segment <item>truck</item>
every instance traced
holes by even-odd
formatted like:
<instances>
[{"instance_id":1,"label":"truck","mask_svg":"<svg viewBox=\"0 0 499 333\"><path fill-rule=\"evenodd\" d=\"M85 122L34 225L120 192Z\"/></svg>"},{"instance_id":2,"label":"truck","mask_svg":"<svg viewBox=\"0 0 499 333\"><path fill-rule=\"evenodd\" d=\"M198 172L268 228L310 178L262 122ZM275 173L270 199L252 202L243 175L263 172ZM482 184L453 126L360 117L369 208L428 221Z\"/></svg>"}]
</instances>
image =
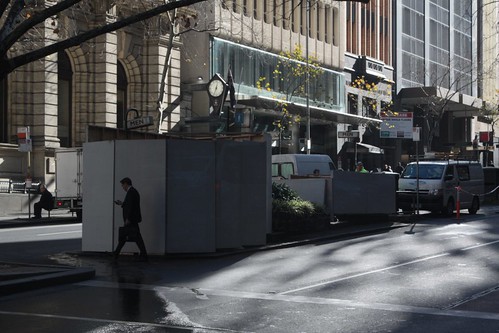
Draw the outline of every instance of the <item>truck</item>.
<instances>
[{"instance_id":1,"label":"truck","mask_svg":"<svg viewBox=\"0 0 499 333\"><path fill-rule=\"evenodd\" d=\"M60 148L55 150L55 189L54 204L56 209L65 208L76 214L77 217L80 221L82 217L82 209L83 195L82 191L83 169L83 148Z\"/></svg>"}]
</instances>

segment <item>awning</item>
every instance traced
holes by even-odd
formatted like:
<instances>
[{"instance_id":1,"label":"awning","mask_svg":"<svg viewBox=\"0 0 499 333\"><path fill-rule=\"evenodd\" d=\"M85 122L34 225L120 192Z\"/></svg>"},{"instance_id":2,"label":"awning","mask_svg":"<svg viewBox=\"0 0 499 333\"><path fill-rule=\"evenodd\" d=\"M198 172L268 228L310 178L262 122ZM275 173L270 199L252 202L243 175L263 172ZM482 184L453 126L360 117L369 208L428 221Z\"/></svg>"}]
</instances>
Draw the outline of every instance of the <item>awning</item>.
<instances>
[{"instance_id":1,"label":"awning","mask_svg":"<svg viewBox=\"0 0 499 333\"><path fill-rule=\"evenodd\" d=\"M345 142L340 152L342 151L346 153L353 153L357 152L359 154L384 154L384 149L381 148L376 146L364 143L356 143L357 148L356 146L357 151L355 151L355 143L353 142Z\"/></svg>"},{"instance_id":2,"label":"awning","mask_svg":"<svg viewBox=\"0 0 499 333\"><path fill-rule=\"evenodd\" d=\"M357 152L360 153L365 153L380 154L384 154L384 150L381 148L373 145L362 143L357 143Z\"/></svg>"},{"instance_id":3,"label":"awning","mask_svg":"<svg viewBox=\"0 0 499 333\"><path fill-rule=\"evenodd\" d=\"M339 123L354 124L382 123L380 119L365 117L353 114L351 114L330 109L322 108L310 105L310 116L321 121L329 121ZM269 109L269 113L275 109L278 100L263 96L258 96L238 95L238 104L252 106L258 109ZM298 103L288 103L288 109L293 114L299 114L303 116L307 110L306 105Z\"/></svg>"},{"instance_id":4,"label":"awning","mask_svg":"<svg viewBox=\"0 0 499 333\"><path fill-rule=\"evenodd\" d=\"M436 105L437 107L440 105L448 112L453 112L453 117L471 117L480 115L483 105L483 100L475 97L460 93L458 93L442 87L432 86L427 87L418 87L404 88L399 91L398 96L402 106L422 105Z\"/></svg>"}]
</instances>

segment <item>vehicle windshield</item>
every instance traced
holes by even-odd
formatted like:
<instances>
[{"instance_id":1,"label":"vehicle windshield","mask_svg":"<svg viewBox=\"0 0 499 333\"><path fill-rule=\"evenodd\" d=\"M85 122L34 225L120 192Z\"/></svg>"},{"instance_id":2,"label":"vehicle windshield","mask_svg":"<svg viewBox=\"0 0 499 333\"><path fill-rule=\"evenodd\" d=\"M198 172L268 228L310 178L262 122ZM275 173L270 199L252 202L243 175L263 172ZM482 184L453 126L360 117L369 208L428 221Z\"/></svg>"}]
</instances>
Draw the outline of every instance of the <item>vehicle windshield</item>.
<instances>
[{"instance_id":1,"label":"vehicle windshield","mask_svg":"<svg viewBox=\"0 0 499 333\"><path fill-rule=\"evenodd\" d=\"M419 164L419 179L441 179L442 175L444 171L445 167L444 165L431 165ZM409 164L405 169L400 178L407 179L416 179L418 170L417 164Z\"/></svg>"}]
</instances>

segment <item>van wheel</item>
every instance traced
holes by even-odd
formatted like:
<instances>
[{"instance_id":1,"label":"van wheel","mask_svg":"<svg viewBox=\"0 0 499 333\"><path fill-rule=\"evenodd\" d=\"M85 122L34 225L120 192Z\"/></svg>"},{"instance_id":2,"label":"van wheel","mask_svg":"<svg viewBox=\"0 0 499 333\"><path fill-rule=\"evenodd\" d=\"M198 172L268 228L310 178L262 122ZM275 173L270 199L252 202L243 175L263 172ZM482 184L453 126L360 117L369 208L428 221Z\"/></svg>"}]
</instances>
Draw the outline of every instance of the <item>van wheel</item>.
<instances>
[{"instance_id":1,"label":"van wheel","mask_svg":"<svg viewBox=\"0 0 499 333\"><path fill-rule=\"evenodd\" d=\"M479 201L477 197L474 197L472 203L471 207L467 210L470 212L468 213L472 215L476 214L480 207Z\"/></svg>"},{"instance_id":2,"label":"van wheel","mask_svg":"<svg viewBox=\"0 0 499 333\"><path fill-rule=\"evenodd\" d=\"M453 199L449 199L446 206L442 208L442 214L446 216L451 216L453 213L455 208Z\"/></svg>"}]
</instances>

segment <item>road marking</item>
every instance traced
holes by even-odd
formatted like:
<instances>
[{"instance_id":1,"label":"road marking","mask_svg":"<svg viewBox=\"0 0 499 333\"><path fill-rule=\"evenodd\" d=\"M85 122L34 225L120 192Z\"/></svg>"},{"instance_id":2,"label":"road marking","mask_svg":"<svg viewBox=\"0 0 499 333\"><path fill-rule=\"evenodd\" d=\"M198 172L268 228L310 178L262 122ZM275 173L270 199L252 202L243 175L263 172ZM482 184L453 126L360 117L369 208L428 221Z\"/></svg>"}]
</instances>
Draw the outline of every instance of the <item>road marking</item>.
<instances>
[{"instance_id":1,"label":"road marking","mask_svg":"<svg viewBox=\"0 0 499 333\"><path fill-rule=\"evenodd\" d=\"M308 304L329 305L353 308L360 308L374 310L428 315L454 317L476 319L483 319L499 321L499 314L487 312L465 311L403 305L382 303L368 303L349 300L327 298L264 293L200 288L192 289L185 287L166 287L151 285L129 284L101 281L85 281L76 284L80 286L107 288L125 288L154 291L162 293L175 292L185 294L204 295L208 298L212 296L271 301L275 301Z\"/></svg>"},{"instance_id":2,"label":"road marking","mask_svg":"<svg viewBox=\"0 0 499 333\"><path fill-rule=\"evenodd\" d=\"M116 328L120 331L130 331L130 329L137 328L150 327L163 328L189 332L194 332L199 329L217 332L248 333L250 332L220 328L214 328L202 326L181 326L147 322L128 321L82 317L58 315L34 313L25 312L3 311L0 310L0 314L5 315L11 315L47 318L51 318L69 320L84 321L101 323L118 325L121 327L112 327L115 329L109 329L109 327L103 327L89 332L101 332L116 331ZM119 329L124 327L128 328L125 330L119 330Z\"/></svg>"},{"instance_id":3,"label":"road marking","mask_svg":"<svg viewBox=\"0 0 499 333\"><path fill-rule=\"evenodd\" d=\"M64 234L77 233L81 234L83 232L80 230L75 230L77 231L72 231L60 232L50 233L38 234L35 236L40 237L46 236L59 235Z\"/></svg>"},{"instance_id":4,"label":"road marking","mask_svg":"<svg viewBox=\"0 0 499 333\"><path fill-rule=\"evenodd\" d=\"M435 255L414 260L403 263L382 268L374 270L356 274L332 280L325 281L318 283L294 289L279 293L279 294L284 295L301 291L318 287L339 282L355 278L377 273L405 266L438 258L450 255L451 254L448 252Z\"/></svg>"},{"instance_id":5,"label":"road marking","mask_svg":"<svg viewBox=\"0 0 499 333\"><path fill-rule=\"evenodd\" d=\"M364 276L381 272L387 271L392 269L401 267L442 257L447 256L451 254L450 252L443 253L418 259L399 264L386 267L374 270L356 274L332 280L323 281L319 283L314 284L298 288L289 290L279 293L280 294L284 295L293 293L318 287L343 281ZM491 242L480 244L475 245L460 249L460 251L466 251L490 245L494 244L499 243L499 239Z\"/></svg>"},{"instance_id":6,"label":"road marking","mask_svg":"<svg viewBox=\"0 0 499 333\"><path fill-rule=\"evenodd\" d=\"M494 244L499 243L499 240L495 240L497 241L488 242L488 243L479 244L472 246L461 249L461 251L466 251L477 248Z\"/></svg>"}]
</instances>

